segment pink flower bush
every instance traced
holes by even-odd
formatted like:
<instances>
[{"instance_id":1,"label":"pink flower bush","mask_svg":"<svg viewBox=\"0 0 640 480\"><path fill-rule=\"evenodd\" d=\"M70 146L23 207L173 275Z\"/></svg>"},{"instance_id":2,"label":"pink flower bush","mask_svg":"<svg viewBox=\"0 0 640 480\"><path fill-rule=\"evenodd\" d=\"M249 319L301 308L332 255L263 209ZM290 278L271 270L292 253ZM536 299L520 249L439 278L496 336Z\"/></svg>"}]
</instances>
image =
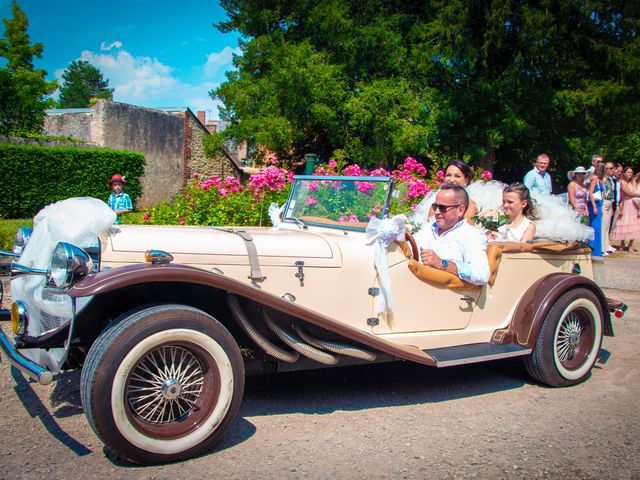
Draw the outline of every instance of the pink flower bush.
<instances>
[{"instance_id":1,"label":"pink flower bush","mask_svg":"<svg viewBox=\"0 0 640 480\"><path fill-rule=\"evenodd\" d=\"M357 222L359 221L358 217L354 214L351 214L347 216L342 216L339 218L339 222L343 223L352 222Z\"/></svg>"},{"instance_id":2,"label":"pink flower bush","mask_svg":"<svg viewBox=\"0 0 640 480\"><path fill-rule=\"evenodd\" d=\"M359 192L368 195L372 193L376 186L374 183L368 182L356 182L356 187Z\"/></svg>"},{"instance_id":3,"label":"pink flower bush","mask_svg":"<svg viewBox=\"0 0 640 480\"><path fill-rule=\"evenodd\" d=\"M286 187L290 172L282 168L279 168L275 166L270 166L265 169L251 175L249 179L248 186L254 192L254 196L256 199L260 199L264 191L279 191Z\"/></svg>"},{"instance_id":4,"label":"pink flower bush","mask_svg":"<svg viewBox=\"0 0 640 480\"><path fill-rule=\"evenodd\" d=\"M318 187L318 183L317 181L313 181L308 184L308 190L313 192L317 191Z\"/></svg>"},{"instance_id":5,"label":"pink flower bush","mask_svg":"<svg viewBox=\"0 0 640 480\"><path fill-rule=\"evenodd\" d=\"M379 168L372 170L370 173L371 176L387 176L387 177L391 176L391 173L386 170L387 169L382 168Z\"/></svg>"},{"instance_id":6,"label":"pink flower bush","mask_svg":"<svg viewBox=\"0 0 640 480\"><path fill-rule=\"evenodd\" d=\"M349 176L362 176L362 171L359 165L358 164L354 164L344 168L342 171L342 175Z\"/></svg>"},{"instance_id":7,"label":"pink flower bush","mask_svg":"<svg viewBox=\"0 0 640 480\"><path fill-rule=\"evenodd\" d=\"M314 197L310 196L306 198L305 203L306 206L312 206L318 203L318 199Z\"/></svg>"}]
</instances>

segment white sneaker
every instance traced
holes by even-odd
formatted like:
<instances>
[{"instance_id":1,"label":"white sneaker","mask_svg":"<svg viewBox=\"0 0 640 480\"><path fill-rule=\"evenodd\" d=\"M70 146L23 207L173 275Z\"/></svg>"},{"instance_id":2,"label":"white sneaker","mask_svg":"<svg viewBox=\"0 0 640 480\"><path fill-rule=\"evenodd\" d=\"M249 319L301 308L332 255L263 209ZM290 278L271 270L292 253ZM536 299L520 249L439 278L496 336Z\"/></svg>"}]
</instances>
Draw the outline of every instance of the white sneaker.
<instances>
[{"instance_id":1,"label":"white sneaker","mask_svg":"<svg viewBox=\"0 0 640 480\"><path fill-rule=\"evenodd\" d=\"M608 253L614 253L618 251L614 248L614 247L610 246L607 250Z\"/></svg>"}]
</instances>

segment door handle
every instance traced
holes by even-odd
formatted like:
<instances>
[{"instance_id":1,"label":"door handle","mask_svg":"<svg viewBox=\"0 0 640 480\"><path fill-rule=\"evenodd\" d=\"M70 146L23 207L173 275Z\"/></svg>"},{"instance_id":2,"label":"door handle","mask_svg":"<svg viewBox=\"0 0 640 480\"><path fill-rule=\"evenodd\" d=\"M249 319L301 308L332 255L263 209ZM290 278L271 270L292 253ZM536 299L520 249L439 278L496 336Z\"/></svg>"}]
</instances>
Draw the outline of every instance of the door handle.
<instances>
[{"instance_id":1,"label":"door handle","mask_svg":"<svg viewBox=\"0 0 640 480\"><path fill-rule=\"evenodd\" d=\"M460 300L462 300L468 302L473 302L474 300L474 298L469 295L465 295L461 297L460 296Z\"/></svg>"}]
</instances>

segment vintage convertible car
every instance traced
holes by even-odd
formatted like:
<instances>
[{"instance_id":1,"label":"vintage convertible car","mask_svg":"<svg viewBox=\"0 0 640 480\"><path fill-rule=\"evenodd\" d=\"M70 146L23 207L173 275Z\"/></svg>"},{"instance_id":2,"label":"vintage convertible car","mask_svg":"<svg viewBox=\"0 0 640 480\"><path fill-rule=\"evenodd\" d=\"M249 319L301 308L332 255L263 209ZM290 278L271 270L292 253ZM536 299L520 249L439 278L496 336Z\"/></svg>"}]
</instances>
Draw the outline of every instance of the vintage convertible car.
<instances>
[{"instance_id":1,"label":"vintage convertible car","mask_svg":"<svg viewBox=\"0 0 640 480\"><path fill-rule=\"evenodd\" d=\"M32 233L21 229L13 253L11 291L14 302L9 316L15 341L0 332L0 346L13 365L44 385L62 370L81 367L81 399L89 423L110 450L131 461L146 464L183 460L209 450L230 426L242 401L245 374L405 360L439 368L521 355L528 372L539 382L557 387L577 384L587 378L600 350L603 335L613 335L609 303L593 280L589 247L555 242L535 242L528 244L490 244L488 251L492 278L487 286L470 285L447 273L421 265L413 236L405 232L402 216L394 216L402 196L388 177L298 177L280 216L274 219L275 227L236 228L136 225L113 225L113 214L98 200L80 205L93 213L75 212L73 202L38 222ZM64 224L67 215L84 220Z\"/></svg>"}]
</instances>

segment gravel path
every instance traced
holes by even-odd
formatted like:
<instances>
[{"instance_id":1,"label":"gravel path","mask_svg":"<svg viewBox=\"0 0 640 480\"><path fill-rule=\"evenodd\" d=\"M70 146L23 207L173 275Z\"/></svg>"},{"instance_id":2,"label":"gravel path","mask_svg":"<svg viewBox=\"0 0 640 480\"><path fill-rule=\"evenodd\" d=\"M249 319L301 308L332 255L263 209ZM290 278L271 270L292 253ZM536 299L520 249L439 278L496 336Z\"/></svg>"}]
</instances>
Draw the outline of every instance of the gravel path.
<instances>
[{"instance_id":1,"label":"gravel path","mask_svg":"<svg viewBox=\"0 0 640 480\"><path fill-rule=\"evenodd\" d=\"M640 292L607 290L607 295L625 301L631 308L623 320L613 320L617 337L605 339L601 358L590 379L581 385L563 389L549 389L531 382L517 359L440 370L404 363L249 377L244 401L234 426L213 452L189 462L146 468L125 464L107 453L84 419L78 390L79 374L64 374L57 383L45 387L29 382L5 361L0 367L0 478L48 479L79 478L174 479L390 478L419 478L440 479L459 478L640 479L640 365L637 354L640 337Z\"/></svg>"}]
</instances>

